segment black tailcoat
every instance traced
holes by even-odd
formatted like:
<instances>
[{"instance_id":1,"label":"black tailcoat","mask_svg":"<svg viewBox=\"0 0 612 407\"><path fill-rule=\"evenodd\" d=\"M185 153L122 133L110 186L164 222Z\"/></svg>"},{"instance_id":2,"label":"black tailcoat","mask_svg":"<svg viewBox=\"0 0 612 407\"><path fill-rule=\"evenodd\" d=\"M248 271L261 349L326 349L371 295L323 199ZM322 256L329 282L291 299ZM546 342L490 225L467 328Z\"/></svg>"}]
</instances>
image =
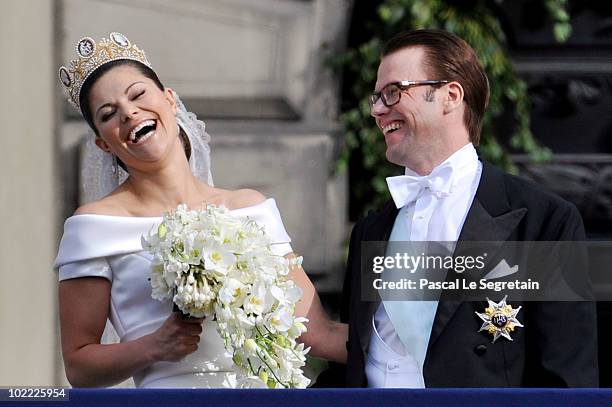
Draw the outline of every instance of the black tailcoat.
<instances>
[{"instance_id":1,"label":"black tailcoat","mask_svg":"<svg viewBox=\"0 0 612 407\"><path fill-rule=\"evenodd\" d=\"M598 380L595 305L588 302L525 302L519 316L525 328L519 328L512 333L513 341L501 339L492 344L490 335L485 332L477 332L483 322L474 313L484 311L486 302L441 301L436 312L424 365L424 378L427 387L598 387ZM480 182L458 241L535 241L584 240L584 230L581 218L575 206L552 193L544 192L537 186L517 177L506 174L491 165L484 163ZM372 317L381 301L363 302L361 294L361 241L388 241L398 210L391 200L379 210L371 213L354 227L351 236L347 269L344 285L341 319L349 323L348 360L346 371L346 385L350 387L368 386L364 368L372 329Z\"/></svg>"}]
</instances>

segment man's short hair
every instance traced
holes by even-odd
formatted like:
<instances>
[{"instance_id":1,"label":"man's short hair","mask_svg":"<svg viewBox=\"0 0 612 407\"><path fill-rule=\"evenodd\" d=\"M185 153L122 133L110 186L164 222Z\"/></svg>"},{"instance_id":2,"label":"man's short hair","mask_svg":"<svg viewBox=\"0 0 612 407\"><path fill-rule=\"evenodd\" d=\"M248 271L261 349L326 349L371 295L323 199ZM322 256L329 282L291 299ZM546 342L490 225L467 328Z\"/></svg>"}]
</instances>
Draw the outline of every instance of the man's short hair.
<instances>
[{"instance_id":1,"label":"man's short hair","mask_svg":"<svg viewBox=\"0 0 612 407\"><path fill-rule=\"evenodd\" d=\"M413 47L422 47L425 51L425 71L432 77L424 78L401 78L407 80L423 79L456 81L461 84L464 90L464 99L466 106L464 117L464 122L469 133L470 139L474 145L478 145L484 116L489 97L489 86L487 77L474 51L464 40L453 34L442 30L424 29L399 33L389 40L383 48L382 57L386 56L404 48Z\"/></svg>"}]
</instances>

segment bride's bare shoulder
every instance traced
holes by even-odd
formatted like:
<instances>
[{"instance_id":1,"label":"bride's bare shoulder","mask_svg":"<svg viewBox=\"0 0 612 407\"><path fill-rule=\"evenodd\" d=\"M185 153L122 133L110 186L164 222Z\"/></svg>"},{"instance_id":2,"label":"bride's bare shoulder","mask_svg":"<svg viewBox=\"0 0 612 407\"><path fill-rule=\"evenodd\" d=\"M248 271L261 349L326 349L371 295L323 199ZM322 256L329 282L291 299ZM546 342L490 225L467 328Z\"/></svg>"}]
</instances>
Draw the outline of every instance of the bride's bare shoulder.
<instances>
[{"instance_id":1,"label":"bride's bare shoulder","mask_svg":"<svg viewBox=\"0 0 612 407\"><path fill-rule=\"evenodd\" d=\"M266 198L261 192L251 189L240 189L238 190L222 190L221 194L223 197L222 201L225 206L231 209L237 209L256 205L266 200Z\"/></svg>"},{"instance_id":2,"label":"bride's bare shoulder","mask_svg":"<svg viewBox=\"0 0 612 407\"><path fill-rule=\"evenodd\" d=\"M75 211L74 215L82 215L89 214L98 215L121 216L130 216L130 213L126 210L124 205L121 205L120 201L115 198L111 195L103 198L97 201L92 202L84 204Z\"/></svg>"}]
</instances>

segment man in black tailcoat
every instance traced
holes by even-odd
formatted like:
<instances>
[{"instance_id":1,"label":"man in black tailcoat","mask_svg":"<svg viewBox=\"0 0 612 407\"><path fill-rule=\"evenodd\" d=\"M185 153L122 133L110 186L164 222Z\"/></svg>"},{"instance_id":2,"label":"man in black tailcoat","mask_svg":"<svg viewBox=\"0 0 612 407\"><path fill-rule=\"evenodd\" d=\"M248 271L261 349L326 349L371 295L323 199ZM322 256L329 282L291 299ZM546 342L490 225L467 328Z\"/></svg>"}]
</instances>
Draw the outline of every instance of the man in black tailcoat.
<instances>
[{"instance_id":1,"label":"man in black tailcoat","mask_svg":"<svg viewBox=\"0 0 612 407\"><path fill-rule=\"evenodd\" d=\"M362 290L362 241L575 241L584 240L583 223L575 207L557 196L479 160L474 148L478 144L489 93L488 80L472 48L455 35L439 30L417 30L397 35L384 47L374 93L371 98L371 112L387 143L386 157L389 161L405 167L405 175L388 179L392 200L356 224L351 236L341 315L342 320L349 323L347 387L598 387L595 304L588 302L524 302L516 320L523 325L492 343L489 331L479 331L483 321L476 313L485 311L486 301L413 301L397 302L365 300ZM516 310L519 304L508 303Z\"/></svg>"}]
</instances>

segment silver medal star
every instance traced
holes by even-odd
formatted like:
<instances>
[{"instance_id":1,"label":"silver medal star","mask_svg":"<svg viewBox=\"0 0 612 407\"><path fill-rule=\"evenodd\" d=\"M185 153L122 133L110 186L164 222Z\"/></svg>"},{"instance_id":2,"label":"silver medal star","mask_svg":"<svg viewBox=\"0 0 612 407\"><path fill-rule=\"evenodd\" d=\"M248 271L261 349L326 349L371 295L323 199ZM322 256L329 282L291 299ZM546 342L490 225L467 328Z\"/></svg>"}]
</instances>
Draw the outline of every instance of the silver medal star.
<instances>
[{"instance_id":1,"label":"silver medal star","mask_svg":"<svg viewBox=\"0 0 612 407\"><path fill-rule=\"evenodd\" d=\"M498 303L496 303L487 298L488 306L483 313L475 312L484 322L478 332L487 331L493 335L492 344L500 337L503 337L511 341L512 341L510 334L517 327L523 327L523 325L515 318L522 307L513 308L511 305L506 304L507 295Z\"/></svg>"}]
</instances>

